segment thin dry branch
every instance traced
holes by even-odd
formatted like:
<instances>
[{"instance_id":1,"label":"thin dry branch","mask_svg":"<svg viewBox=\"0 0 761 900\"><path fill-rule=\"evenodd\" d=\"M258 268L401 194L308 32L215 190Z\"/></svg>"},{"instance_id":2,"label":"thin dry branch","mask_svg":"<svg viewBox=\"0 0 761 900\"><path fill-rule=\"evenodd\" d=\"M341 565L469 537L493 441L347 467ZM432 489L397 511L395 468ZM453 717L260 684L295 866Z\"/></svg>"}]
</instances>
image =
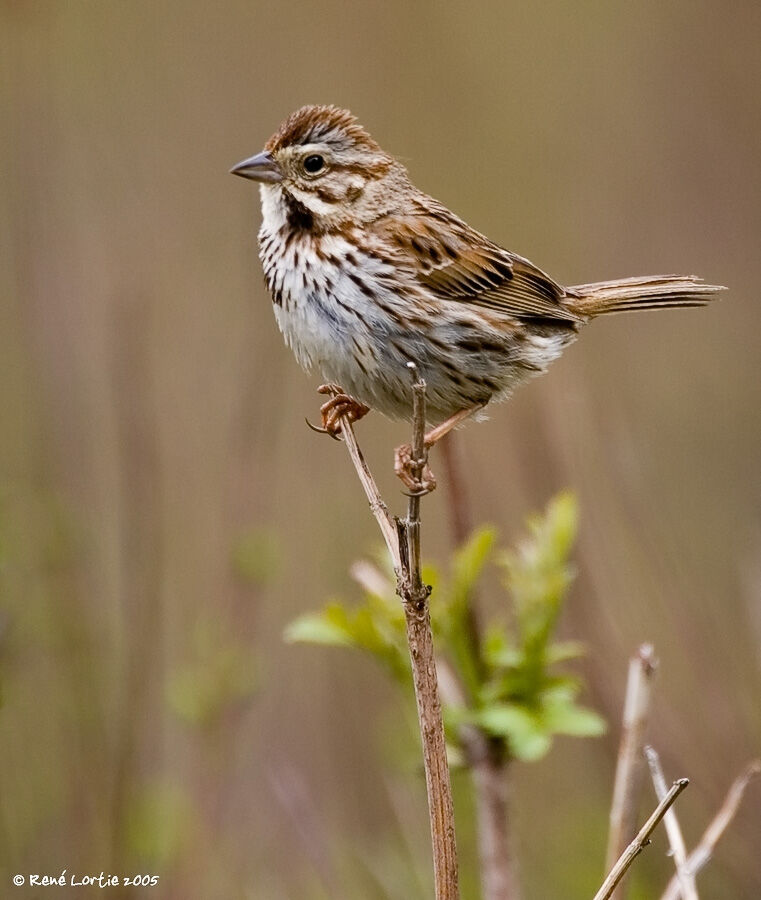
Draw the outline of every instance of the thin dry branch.
<instances>
[{"instance_id":1,"label":"thin dry branch","mask_svg":"<svg viewBox=\"0 0 761 900\"><path fill-rule=\"evenodd\" d=\"M413 493L409 496L407 517L404 521L397 520L401 568L398 574L398 591L403 601L415 692L422 743L434 858L434 876L437 899L456 900L459 894L453 805L430 619L429 600L430 589L422 583L421 573L420 520L421 495ZM414 478L420 479L427 462L427 451L425 445L425 381L415 376L413 388L413 430L411 470ZM409 362L412 375L417 376L416 366Z\"/></svg>"},{"instance_id":2,"label":"thin dry branch","mask_svg":"<svg viewBox=\"0 0 761 900\"><path fill-rule=\"evenodd\" d=\"M709 825L697 846L687 858L685 868L694 877L710 860L717 844L737 812L749 782L761 772L761 760L754 760L733 782L719 811ZM675 875L671 880L660 900L678 900L681 892L680 884Z\"/></svg>"},{"instance_id":3,"label":"thin dry branch","mask_svg":"<svg viewBox=\"0 0 761 900\"><path fill-rule=\"evenodd\" d=\"M349 454L367 498L372 512L378 524L392 560L393 567L398 576L401 564L399 544L396 527L381 496L373 476L366 462L359 446L350 421L342 416L340 421L343 438Z\"/></svg>"},{"instance_id":4,"label":"thin dry branch","mask_svg":"<svg viewBox=\"0 0 761 900\"><path fill-rule=\"evenodd\" d=\"M641 755L650 708L653 677L657 668L657 663L652 645L644 643L630 660L621 736L610 817L608 846L606 857L606 869L611 868L635 833L643 771Z\"/></svg>"},{"instance_id":5,"label":"thin dry branch","mask_svg":"<svg viewBox=\"0 0 761 900\"><path fill-rule=\"evenodd\" d=\"M649 837L665 814L679 795L689 784L688 779L680 779L673 784L666 796L662 799L645 824L617 861L594 898L594 900L609 900L617 886L634 860L649 842Z\"/></svg>"},{"instance_id":6,"label":"thin dry branch","mask_svg":"<svg viewBox=\"0 0 761 900\"><path fill-rule=\"evenodd\" d=\"M421 572L420 513L421 494L412 491L408 499L408 511L406 520L397 522L397 527L403 563L405 555L402 545L402 536L406 536L407 560L406 574L410 580L408 585L403 584L400 593L405 603L417 604L428 599L429 591L422 585ZM411 473L415 480L420 480L427 462L428 453L425 444L425 421L426 385L424 379L416 377L413 386L413 429ZM417 370L413 363L408 363L412 374L416 376Z\"/></svg>"},{"instance_id":7,"label":"thin dry branch","mask_svg":"<svg viewBox=\"0 0 761 900\"><path fill-rule=\"evenodd\" d=\"M387 545L397 576L397 590L403 602L423 753L432 841L435 891L435 900L459 900L459 891L453 805L429 611L429 588L423 584L421 574L420 526L420 495L410 495L406 520L392 520L359 447L350 422L343 416L340 420L342 433L351 459ZM413 415L412 474L420 478L427 460L427 452L424 441L425 427L425 383L418 375L416 365L409 363L413 383Z\"/></svg>"},{"instance_id":8,"label":"thin dry branch","mask_svg":"<svg viewBox=\"0 0 761 900\"><path fill-rule=\"evenodd\" d=\"M699 900L693 875L687 866L687 851L681 828L673 808L666 812L664 819L664 825L666 829L676 869L676 876L679 886L679 891L683 900ZM658 754L652 746L645 746L644 751L650 770L657 799L661 800L669 792Z\"/></svg>"}]
</instances>

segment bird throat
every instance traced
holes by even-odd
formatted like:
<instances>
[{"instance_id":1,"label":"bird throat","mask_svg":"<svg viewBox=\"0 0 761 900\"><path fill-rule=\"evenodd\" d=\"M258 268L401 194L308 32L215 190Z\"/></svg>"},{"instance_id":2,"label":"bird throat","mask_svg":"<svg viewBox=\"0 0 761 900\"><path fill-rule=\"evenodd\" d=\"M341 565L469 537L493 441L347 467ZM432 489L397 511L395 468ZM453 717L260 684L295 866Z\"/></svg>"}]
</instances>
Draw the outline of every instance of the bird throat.
<instances>
[{"instance_id":1,"label":"bird throat","mask_svg":"<svg viewBox=\"0 0 761 900\"><path fill-rule=\"evenodd\" d=\"M284 198L286 209L286 218L288 227L295 232L313 232L315 228L314 216L305 206L288 193L284 191Z\"/></svg>"}]
</instances>

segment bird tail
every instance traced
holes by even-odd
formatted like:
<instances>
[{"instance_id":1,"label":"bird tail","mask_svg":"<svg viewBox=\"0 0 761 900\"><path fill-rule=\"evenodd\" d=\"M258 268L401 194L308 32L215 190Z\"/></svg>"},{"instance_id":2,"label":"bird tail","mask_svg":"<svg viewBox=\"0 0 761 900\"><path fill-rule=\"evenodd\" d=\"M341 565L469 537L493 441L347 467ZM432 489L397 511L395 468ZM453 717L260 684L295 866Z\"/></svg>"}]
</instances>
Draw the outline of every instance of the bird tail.
<instances>
[{"instance_id":1,"label":"bird tail","mask_svg":"<svg viewBox=\"0 0 761 900\"><path fill-rule=\"evenodd\" d=\"M701 279L694 276L662 275L638 277L574 286L568 289L569 299L573 298L571 305L573 310L585 316L594 317L604 314L651 309L704 306L726 287L706 284Z\"/></svg>"}]
</instances>

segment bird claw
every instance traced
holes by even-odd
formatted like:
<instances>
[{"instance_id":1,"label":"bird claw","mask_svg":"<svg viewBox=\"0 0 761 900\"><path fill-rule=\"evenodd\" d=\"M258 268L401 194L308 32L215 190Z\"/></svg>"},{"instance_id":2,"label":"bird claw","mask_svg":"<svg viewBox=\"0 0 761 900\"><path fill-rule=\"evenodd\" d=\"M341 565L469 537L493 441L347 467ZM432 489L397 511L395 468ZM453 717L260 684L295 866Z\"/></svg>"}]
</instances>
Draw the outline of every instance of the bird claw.
<instances>
[{"instance_id":1,"label":"bird claw","mask_svg":"<svg viewBox=\"0 0 761 900\"><path fill-rule=\"evenodd\" d=\"M394 469L396 474L408 489L407 496L423 496L433 491L436 487L436 479L427 463L424 463L421 475L417 477L412 469L419 469L421 461L413 459L411 446L407 443L396 448Z\"/></svg>"},{"instance_id":2,"label":"bird claw","mask_svg":"<svg viewBox=\"0 0 761 900\"><path fill-rule=\"evenodd\" d=\"M340 386L334 383L322 384L318 389L318 393L331 395L330 399L320 407L320 411L322 423L321 427L313 425L307 420L307 424L311 429L320 433L327 433L336 440L340 440L341 428L341 420L345 419L350 423L356 422L369 412L369 408L344 392Z\"/></svg>"},{"instance_id":3,"label":"bird claw","mask_svg":"<svg viewBox=\"0 0 761 900\"><path fill-rule=\"evenodd\" d=\"M330 432L327 428L315 425L311 422L305 416L305 422L308 427L313 431L320 434L327 434L335 440L340 441L343 439L336 434Z\"/></svg>"}]
</instances>

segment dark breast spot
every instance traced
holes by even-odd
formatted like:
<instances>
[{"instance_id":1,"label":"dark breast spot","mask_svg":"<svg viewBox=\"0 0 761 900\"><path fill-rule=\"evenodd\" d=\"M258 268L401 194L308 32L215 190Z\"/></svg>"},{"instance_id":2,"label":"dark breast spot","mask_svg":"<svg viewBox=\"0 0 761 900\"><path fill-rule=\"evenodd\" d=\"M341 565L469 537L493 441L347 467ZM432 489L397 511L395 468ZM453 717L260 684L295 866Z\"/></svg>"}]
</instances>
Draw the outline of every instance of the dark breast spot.
<instances>
[{"instance_id":1,"label":"dark breast spot","mask_svg":"<svg viewBox=\"0 0 761 900\"><path fill-rule=\"evenodd\" d=\"M310 232L314 230L314 220L312 215L309 210L289 195L286 193L287 213L287 221L289 228L289 239L295 237L298 232Z\"/></svg>"}]
</instances>

